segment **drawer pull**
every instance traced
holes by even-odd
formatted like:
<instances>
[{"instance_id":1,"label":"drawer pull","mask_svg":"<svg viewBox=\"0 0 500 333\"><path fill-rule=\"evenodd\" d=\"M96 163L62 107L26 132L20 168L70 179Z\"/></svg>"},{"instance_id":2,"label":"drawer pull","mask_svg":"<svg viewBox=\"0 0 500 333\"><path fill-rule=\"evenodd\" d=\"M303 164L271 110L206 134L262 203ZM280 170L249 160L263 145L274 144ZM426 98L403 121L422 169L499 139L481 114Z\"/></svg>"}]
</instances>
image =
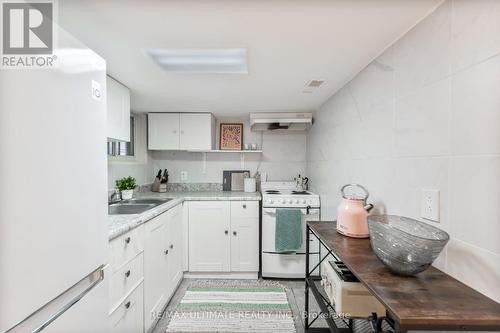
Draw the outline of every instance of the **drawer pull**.
<instances>
[{"instance_id":1,"label":"drawer pull","mask_svg":"<svg viewBox=\"0 0 500 333\"><path fill-rule=\"evenodd\" d=\"M163 252L167 255L168 255L169 251L168 249Z\"/></svg>"},{"instance_id":2,"label":"drawer pull","mask_svg":"<svg viewBox=\"0 0 500 333\"><path fill-rule=\"evenodd\" d=\"M125 243L128 244L130 243L131 239L132 238L128 237L126 238L125 239Z\"/></svg>"},{"instance_id":3,"label":"drawer pull","mask_svg":"<svg viewBox=\"0 0 500 333\"><path fill-rule=\"evenodd\" d=\"M131 304L131 302L129 301L125 304L125 308L128 309L130 308Z\"/></svg>"},{"instance_id":4,"label":"drawer pull","mask_svg":"<svg viewBox=\"0 0 500 333\"><path fill-rule=\"evenodd\" d=\"M225 230L224 234L225 233L227 236L228 234L228 230Z\"/></svg>"},{"instance_id":5,"label":"drawer pull","mask_svg":"<svg viewBox=\"0 0 500 333\"><path fill-rule=\"evenodd\" d=\"M173 249L174 245L172 243L170 246L170 249Z\"/></svg>"},{"instance_id":6,"label":"drawer pull","mask_svg":"<svg viewBox=\"0 0 500 333\"><path fill-rule=\"evenodd\" d=\"M131 272L129 269L126 273L125 271L125 277L129 278L128 277L130 276Z\"/></svg>"},{"instance_id":7,"label":"drawer pull","mask_svg":"<svg viewBox=\"0 0 500 333\"><path fill-rule=\"evenodd\" d=\"M237 232L235 231L233 231L233 235L236 236L237 234Z\"/></svg>"},{"instance_id":8,"label":"drawer pull","mask_svg":"<svg viewBox=\"0 0 500 333\"><path fill-rule=\"evenodd\" d=\"M245 209L247 208L247 205L245 204L244 203L242 207Z\"/></svg>"}]
</instances>

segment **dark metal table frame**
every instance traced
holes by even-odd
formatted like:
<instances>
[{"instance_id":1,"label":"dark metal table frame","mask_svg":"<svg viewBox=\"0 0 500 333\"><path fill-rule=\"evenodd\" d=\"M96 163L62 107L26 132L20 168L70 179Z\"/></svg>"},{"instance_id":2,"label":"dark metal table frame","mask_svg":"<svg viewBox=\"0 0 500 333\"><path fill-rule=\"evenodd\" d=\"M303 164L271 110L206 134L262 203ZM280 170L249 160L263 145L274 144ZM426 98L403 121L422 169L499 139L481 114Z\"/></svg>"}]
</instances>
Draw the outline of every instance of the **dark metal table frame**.
<instances>
[{"instance_id":1,"label":"dark metal table frame","mask_svg":"<svg viewBox=\"0 0 500 333\"><path fill-rule=\"evenodd\" d=\"M321 274L321 263L330 255L336 260L340 260L327 245L311 229L309 225L306 226L306 250L305 295L304 328L305 332L310 332L314 333L318 332L353 333L353 322L354 318L345 319L337 314L334 306L330 301L320 290L317 284L321 280L321 276L314 276L313 273L317 268ZM407 331L401 327L397 327L396 323L388 317L377 317L376 313L371 316L364 319L370 322L373 332L382 332L382 324L398 332ZM310 249L311 233L319 242L319 262L310 270ZM311 321L309 321L310 308L309 305L309 293L311 292L320 308L320 314ZM328 323L328 328L312 328L311 326L320 316ZM321 247L324 247L327 252L326 254L321 254Z\"/></svg>"}]
</instances>

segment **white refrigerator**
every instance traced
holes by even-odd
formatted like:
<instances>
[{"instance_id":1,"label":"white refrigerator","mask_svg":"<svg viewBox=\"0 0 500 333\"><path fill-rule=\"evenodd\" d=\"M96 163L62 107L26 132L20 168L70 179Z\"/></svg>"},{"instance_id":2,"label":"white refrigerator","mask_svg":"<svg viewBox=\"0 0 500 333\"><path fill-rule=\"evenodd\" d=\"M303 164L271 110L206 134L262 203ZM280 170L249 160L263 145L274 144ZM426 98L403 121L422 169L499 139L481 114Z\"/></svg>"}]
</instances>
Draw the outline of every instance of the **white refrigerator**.
<instances>
[{"instance_id":1,"label":"white refrigerator","mask_svg":"<svg viewBox=\"0 0 500 333\"><path fill-rule=\"evenodd\" d=\"M0 69L0 332L62 332L67 333L108 332L107 319L107 277L103 270L107 262L107 166L106 143L106 64L104 60L63 30L55 26L57 66L51 69Z\"/></svg>"}]
</instances>

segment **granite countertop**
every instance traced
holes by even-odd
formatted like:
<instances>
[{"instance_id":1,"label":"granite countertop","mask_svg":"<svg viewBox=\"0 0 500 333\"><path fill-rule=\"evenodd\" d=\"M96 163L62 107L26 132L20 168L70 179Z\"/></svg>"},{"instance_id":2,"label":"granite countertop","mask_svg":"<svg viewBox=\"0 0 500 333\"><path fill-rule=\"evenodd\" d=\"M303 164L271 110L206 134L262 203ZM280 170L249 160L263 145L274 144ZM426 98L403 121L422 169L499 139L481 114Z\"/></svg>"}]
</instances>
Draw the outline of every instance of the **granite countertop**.
<instances>
[{"instance_id":1,"label":"granite countertop","mask_svg":"<svg viewBox=\"0 0 500 333\"><path fill-rule=\"evenodd\" d=\"M172 200L151 209L140 214L120 215L108 215L108 236L110 241L118 237L151 219L172 208L186 201L257 201L261 200L261 194L258 192L251 193L243 192L217 191L206 192L198 191L190 192L168 192L164 193L146 192L136 193L134 198L172 198Z\"/></svg>"}]
</instances>

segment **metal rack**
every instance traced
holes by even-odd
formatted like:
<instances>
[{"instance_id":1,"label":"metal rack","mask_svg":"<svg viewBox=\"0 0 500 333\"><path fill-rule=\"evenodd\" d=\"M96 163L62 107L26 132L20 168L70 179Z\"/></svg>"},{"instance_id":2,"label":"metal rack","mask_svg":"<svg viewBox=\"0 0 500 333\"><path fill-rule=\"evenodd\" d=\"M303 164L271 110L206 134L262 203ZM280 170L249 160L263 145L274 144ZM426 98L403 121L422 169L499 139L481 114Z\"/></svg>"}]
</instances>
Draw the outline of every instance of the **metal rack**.
<instances>
[{"instance_id":1,"label":"metal rack","mask_svg":"<svg viewBox=\"0 0 500 333\"><path fill-rule=\"evenodd\" d=\"M306 266L305 289L305 297L304 328L305 332L317 333L322 332L347 333L353 333L394 332L393 325L389 319L385 317L377 318L376 313L367 318L345 318L336 312L335 307L330 301L321 285L321 277L312 275L317 268L320 272L321 264L328 256L332 256L336 260L340 260L310 228L307 224L306 235ZM309 268L310 260L310 240L312 234L319 242L319 262L311 269ZM320 312L310 322L310 309L309 298L310 292L320 308ZM312 327L313 323L320 318L323 318L329 327ZM325 254L321 253L322 246L328 252Z\"/></svg>"}]
</instances>

